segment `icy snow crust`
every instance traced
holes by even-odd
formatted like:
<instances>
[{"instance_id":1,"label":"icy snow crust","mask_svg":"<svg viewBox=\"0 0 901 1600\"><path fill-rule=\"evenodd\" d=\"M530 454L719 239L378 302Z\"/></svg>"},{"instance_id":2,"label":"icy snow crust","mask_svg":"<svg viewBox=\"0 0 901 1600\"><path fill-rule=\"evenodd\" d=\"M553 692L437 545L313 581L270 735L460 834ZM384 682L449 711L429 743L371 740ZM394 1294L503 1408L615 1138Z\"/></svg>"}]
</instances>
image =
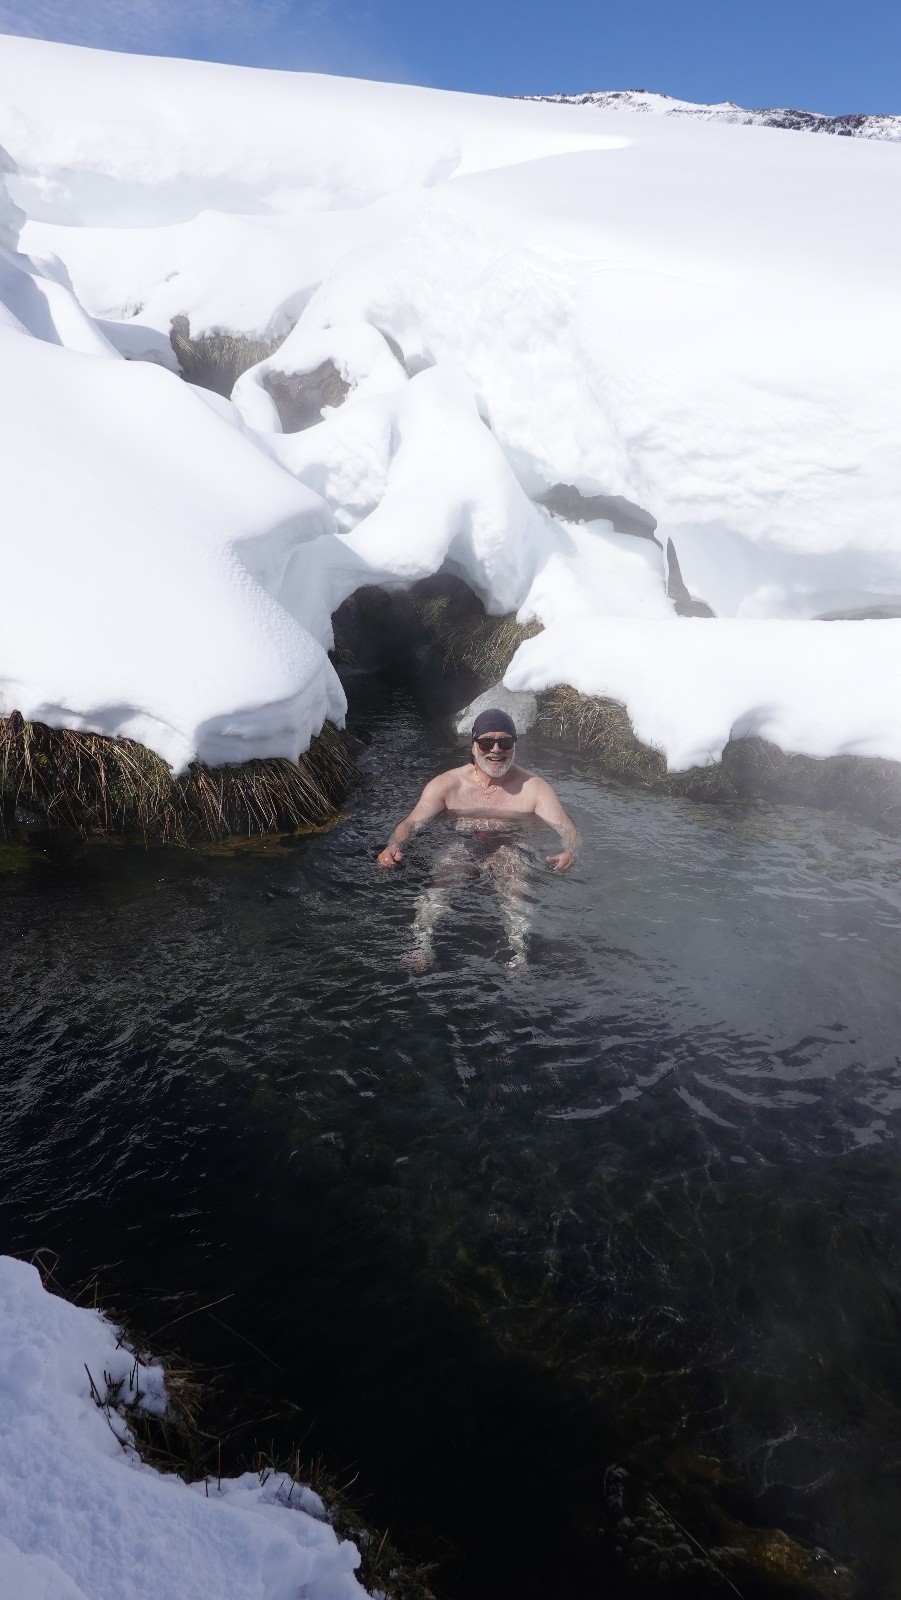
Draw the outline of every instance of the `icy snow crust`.
<instances>
[{"instance_id":1,"label":"icy snow crust","mask_svg":"<svg viewBox=\"0 0 901 1600\"><path fill-rule=\"evenodd\" d=\"M754 732L819 757L847 750L901 760L901 724L894 687L901 662L901 295L900 148L889 141L793 137L777 129L649 115L641 107L508 102L408 87L116 55L8 37L0 42L0 142L19 166L0 205L0 397L4 503L0 637L0 710L142 739L175 765L301 751L328 715L340 722L345 701L327 656L334 608L361 583L406 584L443 567L465 577L493 613L512 611L546 626L510 663L507 686L528 691L563 682L624 701L640 735L659 745L674 768L717 759L730 736ZM167 335L174 315L188 316L193 336L225 330L285 342L237 382L230 402L187 388L172 371ZM657 519L656 542L599 520L563 521L537 502L556 484L629 503ZM311 427L282 433L275 384L333 370L350 392ZM672 539L687 588L714 608L716 619L680 619L667 595L667 542ZM890 620L824 622L874 613Z\"/></svg>"},{"instance_id":2,"label":"icy snow crust","mask_svg":"<svg viewBox=\"0 0 901 1600\"><path fill-rule=\"evenodd\" d=\"M353 1574L360 1560L355 1544L337 1539L317 1495L274 1473L262 1485L256 1473L191 1485L143 1465L133 1449L126 1419L114 1409L100 1409L91 1393L91 1379L102 1398L118 1383L120 1403L134 1401L140 1391L144 1410L164 1413L167 1397L161 1368L141 1365L117 1340L117 1330L97 1312L79 1308L45 1291L34 1266L0 1256L0 1577L3 1600L235 1600L363 1600L366 1594Z\"/></svg>"}]
</instances>

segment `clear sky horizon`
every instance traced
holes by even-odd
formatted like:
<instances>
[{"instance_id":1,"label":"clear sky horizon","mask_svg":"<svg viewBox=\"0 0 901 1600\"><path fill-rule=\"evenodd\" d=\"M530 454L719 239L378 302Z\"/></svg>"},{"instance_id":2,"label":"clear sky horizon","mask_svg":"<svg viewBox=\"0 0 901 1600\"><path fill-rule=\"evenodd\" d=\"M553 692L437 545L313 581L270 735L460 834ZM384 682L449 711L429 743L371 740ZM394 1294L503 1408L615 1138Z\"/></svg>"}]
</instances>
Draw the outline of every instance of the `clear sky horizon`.
<instances>
[{"instance_id":1,"label":"clear sky horizon","mask_svg":"<svg viewBox=\"0 0 901 1600\"><path fill-rule=\"evenodd\" d=\"M457 0L456 6L428 7L405 0L233 0L105 0L0 0L0 31L98 47L290 69L319 71L502 95L641 88L699 101L731 100L746 106L792 106L827 112L901 112L901 3L893 0L785 0L639 0L612 5L603 0L521 0L517 7L494 0Z\"/></svg>"}]
</instances>

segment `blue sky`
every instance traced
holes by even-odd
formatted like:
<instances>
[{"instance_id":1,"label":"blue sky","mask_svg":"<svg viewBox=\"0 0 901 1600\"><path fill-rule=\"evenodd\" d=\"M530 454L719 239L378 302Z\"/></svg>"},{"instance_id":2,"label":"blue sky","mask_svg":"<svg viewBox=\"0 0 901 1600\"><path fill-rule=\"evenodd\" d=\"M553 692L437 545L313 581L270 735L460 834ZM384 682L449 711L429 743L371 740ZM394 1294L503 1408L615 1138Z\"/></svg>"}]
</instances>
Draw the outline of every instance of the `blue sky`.
<instances>
[{"instance_id":1,"label":"blue sky","mask_svg":"<svg viewBox=\"0 0 901 1600\"><path fill-rule=\"evenodd\" d=\"M792 105L827 111L901 112L901 0L689 0L524 0L515 5L494 0L458 0L444 5L424 0L0 0L0 30L99 46L287 68L304 68L502 94L641 87L700 101L730 99L745 105Z\"/></svg>"}]
</instances>

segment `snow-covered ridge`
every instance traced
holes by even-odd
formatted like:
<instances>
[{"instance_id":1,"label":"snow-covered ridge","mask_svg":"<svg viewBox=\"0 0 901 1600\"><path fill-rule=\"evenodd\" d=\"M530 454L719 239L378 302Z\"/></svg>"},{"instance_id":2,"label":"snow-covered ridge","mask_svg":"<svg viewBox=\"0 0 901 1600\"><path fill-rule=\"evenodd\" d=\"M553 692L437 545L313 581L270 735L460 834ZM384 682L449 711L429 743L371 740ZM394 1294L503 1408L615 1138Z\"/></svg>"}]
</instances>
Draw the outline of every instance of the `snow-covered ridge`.
<instances>
[{"instance_id":1,"label":"snow-covered ridge","mask_svg":"<svg viewBox=\"0 0 901 1600\"><path fill-rule=\"evenodd\" d=\"M523 97L530 100L553 104L589 105L604 109L632 110L636 112L739 124L880 140L901 141L901 116L857 113L834 115L792 108L744 108L730 101L711 104L691 102L643 90L596 91L579 94L558 94Z\"/></svg>"},{"instance_id":2,"label":"snow-covered ridge","mask_svg":"<svg viewBox=\"0 0 901 1600\"><path fill-rule=\"evenodd\" d=\"M761 733L814 756L849 751L901 760L901 605L900 152L888 139L784 139L771 128L648 114L637 105L527 103L341 79L124 56L10 37L0 40L0 142L19 171L0 178L0 712L140 739L174 764L300 753L328 716L340 722L345 698L328 656L332 612L360 584L406 584L444 567L466 579L488 608L544 624L511 662L507 683L526 690L561 682L620 699L678 768L717 759L732 733ZM194 336L221 332L283 342L222 398L185 385L172 370L168 334L174 317L187 317ZM687 589L716 615L680 618L667 592L670 543ZM307 394L285 433L275 397Z\"/></svg>"},{"instance_id":3,"label":"snow-covered ridge","mask_svg":"<svg viewBox=\"0 0 901 1600\"><path fill-rule=\"evenodd\" d=\"M44 1289L34 1266L0 1256L0 1591L6 1600L219 1600L283 1600L302 1595L311 1600L367 1600L354 1574L360 1558L355 1545L337 1538L318 1496L274 1472L263 1483L255 1473L190 1485L141 1463L131 1443L126 1411L140 1396L144 1410L164 1411L167 1397L161 1368L141 1365L120 1340L116 1328L95 1311L79 1308ZM108 1394L120 1396L117 1404L98 1405Z\"/></svg>"}]
</instances>

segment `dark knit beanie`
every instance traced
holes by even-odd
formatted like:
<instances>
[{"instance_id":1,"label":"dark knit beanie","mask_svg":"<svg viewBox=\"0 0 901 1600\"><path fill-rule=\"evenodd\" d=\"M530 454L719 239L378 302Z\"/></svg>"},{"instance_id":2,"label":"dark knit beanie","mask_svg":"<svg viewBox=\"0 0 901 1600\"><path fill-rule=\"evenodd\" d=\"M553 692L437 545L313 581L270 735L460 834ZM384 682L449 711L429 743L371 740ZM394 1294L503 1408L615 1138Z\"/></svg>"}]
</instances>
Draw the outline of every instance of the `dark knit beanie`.
<instances>
[{"instance_id":1,"label":"dark knit beanie","mask_svg":"<svg viewBox=\"0 0 901 1600\"><path fill-rule=\"evenodd\" d=\"M478 715L473 723L471 736L473 741L483 734L488 732L508 734L515 740L517 736L515 724L510 716L502 710L495 708L489 708Z\"/></svg>"}]
</instances>

